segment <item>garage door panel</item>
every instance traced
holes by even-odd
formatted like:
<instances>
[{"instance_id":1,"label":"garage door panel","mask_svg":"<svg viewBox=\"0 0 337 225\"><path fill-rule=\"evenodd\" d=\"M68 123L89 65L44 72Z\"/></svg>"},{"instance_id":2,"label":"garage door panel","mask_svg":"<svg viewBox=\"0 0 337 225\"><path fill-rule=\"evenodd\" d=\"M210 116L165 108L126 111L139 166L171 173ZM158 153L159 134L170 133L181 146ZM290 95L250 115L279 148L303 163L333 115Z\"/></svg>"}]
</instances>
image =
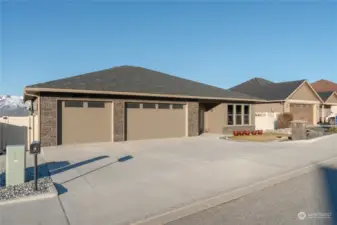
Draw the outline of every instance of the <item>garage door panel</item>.
<instances>
[{"instance_id":1,"label":"garage door panel","mask_svg":"<svg viewBox=\"0 0 337 225\"><path fill-rule=\"evenodd\" d=\"M308 122L308 124L313 124L313 105L307 104L291 104L290 107L290 112L293 114L294 120L303 120Z\"/></svg>"},{"instance_id":2,"label":"garage door panel","mask_svg":"<svg viewBox=\"0 0 337 225\"><path fill-rule=\"evenodd\" d=\"M90 105L90 103L84 103L84 106L82 108L76 107L67 107L64 101L62 107L62 144L86 143L95 142L107 142L112 140L112 122L111 107L111 103L105 102L103 105L101 104L94 103Z\"/></svg>"},{"instance_id":3,"label":"garage door panel","mask_svg":"<svg viewBox=\"0 0 337 225\"><path fill-rule=\"evenodd\" d=\"M127 129L127 140L133 140L148 139L157 138L180 137L186 136L186 114L184 109L146 109L128 108L126 117Z\"/></svg>"}]
</instances>

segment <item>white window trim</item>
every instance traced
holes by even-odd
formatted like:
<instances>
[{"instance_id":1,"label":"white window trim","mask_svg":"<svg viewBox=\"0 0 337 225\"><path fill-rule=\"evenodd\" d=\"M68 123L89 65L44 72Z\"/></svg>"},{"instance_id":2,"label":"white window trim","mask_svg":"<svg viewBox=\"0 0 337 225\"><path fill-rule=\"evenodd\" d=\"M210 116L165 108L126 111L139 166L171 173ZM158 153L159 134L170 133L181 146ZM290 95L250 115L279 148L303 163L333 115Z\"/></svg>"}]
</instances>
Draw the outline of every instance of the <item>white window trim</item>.
<instances>
[{"instance_id":1,"label":"white window trim","mask_svg":"<svg viewBox=\"0 0 337 225\"><path fill-rule=\"evenodd\" d=\"M250 104L227 104L227 125L225 125L229 127L234 126L252 126L252 113L251 108L252 110L252 105ZM241 118L242 124L236 124L236 107L237 105L241 105ZM228 114L229 116L228 110L228 106L231 105L233 106L233 125L228 125ZM244 124L244 106L249 106L249 122L248 124Z\"/></svg>"}]
</instances>

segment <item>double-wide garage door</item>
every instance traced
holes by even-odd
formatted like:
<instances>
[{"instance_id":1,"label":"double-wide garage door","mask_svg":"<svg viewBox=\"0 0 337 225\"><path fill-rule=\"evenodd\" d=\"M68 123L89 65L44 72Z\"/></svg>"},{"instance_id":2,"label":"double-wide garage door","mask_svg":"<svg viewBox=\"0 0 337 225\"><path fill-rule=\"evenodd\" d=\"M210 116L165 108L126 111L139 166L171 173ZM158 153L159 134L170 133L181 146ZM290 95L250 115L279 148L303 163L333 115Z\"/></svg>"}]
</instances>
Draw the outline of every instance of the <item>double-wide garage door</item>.
<instances>
[{"instance_id":1,"label":"double-wide garage door","mask_svg":"<svg viewBox=\"0 0 337 225\"><path fill-rule=\"evenodd\" d=\"M309 104L291 104L290 107L290 112L293 114L294 120L302 120L307 121L308 124L313 124L313 105Z\"/></svg>"},{"instance_id":2,"label":"double-wide garage door","mask_svg":"<svg viewBox=\"0 0 337 225\"><path fill-rule=\"evenodd\" d=\"M177 137L181 137L186 136L186 132L187 128L186 123L186 108L184 104L151 103L133 103L129 102L131 103L126 103L126 116L125 120L126 124L126 140L137 140L144 139Z\"/></svg>"},{"instance_id":3,"label":"double-wide garage door","mask_svg":"<svg viewBox=\"0 0 337 225\"><path fill-rule=\"evenodd\" d=\"M111 102L69 101L59 101L58 122L58 127L60 132L58 134L58 144L76 144L81 143L104 142L112 142L112 111Z\"/></svg>"}]
</instances>

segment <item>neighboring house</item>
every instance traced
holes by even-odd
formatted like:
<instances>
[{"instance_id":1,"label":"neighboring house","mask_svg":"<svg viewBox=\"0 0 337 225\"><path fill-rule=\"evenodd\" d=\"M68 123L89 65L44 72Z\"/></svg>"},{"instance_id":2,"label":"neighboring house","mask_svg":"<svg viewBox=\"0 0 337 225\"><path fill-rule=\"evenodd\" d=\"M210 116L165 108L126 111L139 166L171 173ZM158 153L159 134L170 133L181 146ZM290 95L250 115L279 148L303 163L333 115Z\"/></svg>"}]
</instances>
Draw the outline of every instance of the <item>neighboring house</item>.
<instances>
[{"instance_id":1,"label":"neighboring house","mask_svg":"<svg viewBox=\"0 0 337 225\"><path fill-rule=\"evenodd\" d=\"M314 89L318 92L330 92L337 91L337 83L332 82L327 80L322 80L324 79L317 81L311 84Z\"/></svg>"},{"instance_id":2,"label":"neighboring house","mask_svg":"<svg viewBox=\"0 0 337 225\"><path fill-rule=\"evenodd\" d=\"M328 91L326 92L318 92L319 95L323 101L323 104L321 105L320 116L320 122L329 122L334 124L335 118L336 115L337 117L337 113L332 116L331 118L326 118L333 113L331 109L333 108L331 107L337 107L337 92L335 91ZM328 120L332 120L331 122Z\"/></svg>"},{"instance_id":3,"label":"neighboring house","mask_svg":"<svg viewBox=\"0 0 337 225\"><path fill-rule=\"evenodd\" d=\"M119 141L190 136L196 136L205 131L217 133L241 129L254 129L254 109L253 104L264 100L241 93L227 90L139 67L123 66L109 69L24 87L24 99L33 101L35 113L39 118L40 129L39 136L42 146L51 146L65 144Z\"/></svg>"},{"instance_id":4,"label":"neighboring house","mask_svg":"<svg viewBox=\"0 0 337 225\"><path fill-rule=\"evenodd\" d=\"M333 81L324 80L322 79L312 83L312 87L316 90L325 103L321 105L321 108L319 118L320 122L329 122L334 123L334 121L328 121L334 119L332 118L326 118L330 115L332 116L330 117L334 117L334 115L331 115L332 111L332 108L336 106L337 105L334 92L337 92L337 83L331 82Z\"/></svg>"},{"instance_id":5,"label":"neighboring house","mask_svg":"<svg viewBox=\"0 0 337 225\"><path fill-rule=\"evenodd\" d=\"M295 120L304 120L308 122L308 124L315 125L318 123L319 111L320 106L323 101L317 93L306 80L302 80L276 83L260 78L254 78L231 88L229 90L243 93L266 100L266 102L255 105L255 112L273 112L277 113L290 112L293 114Z\"/></svg>"}]
</instances>

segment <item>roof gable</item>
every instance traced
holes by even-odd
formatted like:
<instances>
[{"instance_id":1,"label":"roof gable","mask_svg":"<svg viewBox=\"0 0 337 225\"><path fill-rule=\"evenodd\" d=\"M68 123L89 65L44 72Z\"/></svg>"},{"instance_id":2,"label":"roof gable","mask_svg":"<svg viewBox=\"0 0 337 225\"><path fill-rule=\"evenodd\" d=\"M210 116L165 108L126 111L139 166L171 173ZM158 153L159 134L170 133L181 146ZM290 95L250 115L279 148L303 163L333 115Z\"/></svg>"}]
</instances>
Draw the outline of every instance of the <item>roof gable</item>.
<instances>
[{"instance_id":1,"label":"roof gable","mask_svg":"<svg viewBox=\"0 0 337 225\"><path fill-rule=\"evenodd\" d=\"M318 94L321 98L323 101L324 102L326 102L333 93L332 91L328 91L326 92L318 92Z\"/></svg>"},{"instance_id":2,"label":"roof gable","mask_svg":"<svg viewBox=\"0 0 337 225\"><path fill-rule=\"evenodd\" d=\"M316 92L310 85L309 83L305 81L288 97L288 99L295 100L313 101L317 101L321 102L322 100L318 94Z\"/></svg>"},{"instance_id":3,"label":"roof gable","mask_svg":"<svg viewBox=\"0 0 337 225\"><path fill-rule=\"evenodd\" d=\"M234 92L213 86L189 80L152 70L140 67L128 66L121 66L99 71L47 82L33 85L25 87L28 89L46 89L71 90L95 91L100 92L104 91L109 92L131 94L129 93L148 95L159 95L205 97L231 99L249 100L258 99L243 93Z\"/></svg>"},{"instance_id":4,"label":"roof gable","mask_svg":"<svg viewBox=\"0 0 337 225\"><path fill-rule=\"evenodd\" d=\"M318 93L321 97L324 103L329 104L337 104L337 92L333 92L329 91L331 92L320 92Z\"/></svg>"},{"instance_id":5,"label":"roof gable","mask_svg":"<svg viewBox=\"0 0 337 225\"><path fill-rule=\"evenodd\" d=\"M333 92L333 94L328 98L329 99L325 102L329 104L333 104L337 105L337 92Z\"/></svg>"}]
</instances>

